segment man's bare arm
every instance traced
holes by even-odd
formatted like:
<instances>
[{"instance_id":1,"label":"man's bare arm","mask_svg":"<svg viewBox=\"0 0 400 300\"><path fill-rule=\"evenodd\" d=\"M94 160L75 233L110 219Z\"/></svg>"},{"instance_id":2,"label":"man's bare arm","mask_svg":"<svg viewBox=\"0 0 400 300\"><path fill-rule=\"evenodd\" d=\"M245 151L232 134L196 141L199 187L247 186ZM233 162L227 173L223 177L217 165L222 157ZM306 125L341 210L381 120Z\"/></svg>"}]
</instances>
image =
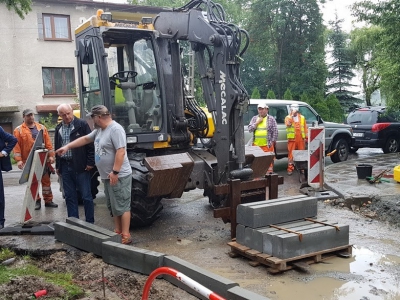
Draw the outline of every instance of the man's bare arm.
<instances>
[{"instance_id":1,"label":"man's bare arm","mask_svg":"<svg viewBox=\"0 0 400 300\"><path fill-rule=\"evenodd\" d=\"M83 146L92 142L92 141L87 135L82 137L81 137L60 148L57 151L56 149L56 154L61 156L62 155L66 153L69 149L71 149Z\"/></svg>"}]
</instances>

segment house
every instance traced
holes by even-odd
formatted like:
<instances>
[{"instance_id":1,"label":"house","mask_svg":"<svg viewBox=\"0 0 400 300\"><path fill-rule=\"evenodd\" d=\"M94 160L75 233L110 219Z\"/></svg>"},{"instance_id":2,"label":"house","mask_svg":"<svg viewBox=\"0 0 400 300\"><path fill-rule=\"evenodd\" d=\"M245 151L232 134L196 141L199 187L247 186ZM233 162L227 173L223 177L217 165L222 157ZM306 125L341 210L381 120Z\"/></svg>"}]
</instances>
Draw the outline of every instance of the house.
<instances>
[{"instance_id":1,"label":"house","mask_svg":"<svg viewBox=\"0 0 400 300\"><path fill-rule=\"evenodd\" d=\"M32 11L22 19L14 12L7 9L4 3L0 3L1 34L0 49L1 64L0 81L0 124L6 131L10 132L22 122L22 111L27 108L32 108L37 112L34 117L37 121L42 117L48 117L51 112L55 121L57 117L56 108L60 103L78 104L76 89L77 80L74 33L74 29L100 9L112 13L113 19L124 20L128 19L140 21L142 17L153 17L162 10L161 8L89 1L71 0L32 0Z\"/></svg>"}]
</instances>

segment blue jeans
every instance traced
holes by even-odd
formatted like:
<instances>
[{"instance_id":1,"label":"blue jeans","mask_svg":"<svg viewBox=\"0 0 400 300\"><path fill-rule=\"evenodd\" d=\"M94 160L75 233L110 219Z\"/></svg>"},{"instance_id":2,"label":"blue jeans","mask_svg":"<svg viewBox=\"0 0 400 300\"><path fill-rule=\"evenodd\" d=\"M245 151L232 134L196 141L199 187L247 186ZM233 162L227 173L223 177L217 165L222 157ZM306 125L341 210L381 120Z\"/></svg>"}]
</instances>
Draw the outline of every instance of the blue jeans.
<instances>
[{"instance_id":1,"label":"blue jeans","mask_svg":"<svg viewBox=\"0 0 400 300\"><path fill-rule=\"evenodd\" d=\"M1 169L0 172L0 226L1 224L4 228L5 217L4 219L5 206L5 202L4 189L3 179Z\"/></svg>"},{"instance_id":2,"label":"blue jeans","mask_svg":"<svg viewBox=\"0 0 400 300\"><path fill-rule=\"evenodd\" d=\"M76 173L73 168L72 162L61 160L61 173L64 192L67 207L67 211L68 217L74 217L79 218L78 201L78 196L77 191L78 189L83 200L86 222L94 223L94 205L92 196L91 191L91 181L90 172L86 171L80 173Z\"/></svg>"}]
</instances>

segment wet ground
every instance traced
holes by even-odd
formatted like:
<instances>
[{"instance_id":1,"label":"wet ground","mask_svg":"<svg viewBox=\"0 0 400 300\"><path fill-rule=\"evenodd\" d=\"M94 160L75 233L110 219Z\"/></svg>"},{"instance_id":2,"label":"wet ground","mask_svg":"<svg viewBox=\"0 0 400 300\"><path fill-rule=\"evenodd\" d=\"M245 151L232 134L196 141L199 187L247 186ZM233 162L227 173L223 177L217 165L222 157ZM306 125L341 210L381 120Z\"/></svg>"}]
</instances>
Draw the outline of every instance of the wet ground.
<instances>
[{"instance_id":1,"label":"wet ground","mask_svg":"<svg viewBox=\"0 0 400 300\"><path fill-rule=\"evenodd\" d=\"M293 270L276 275L270 275L264 266L252 267L246 258L232 258L228 255L230 248L227 244L230 240L230 224L225 224L219 219L214 219L207 199L202 196L202 191L195 190L184 195L181 199L164 200L164 209L159 220L152 227L131 231L135 246L174 255L239 283L242 287L272 299L396 299L400 299L400 229L388 223L365 217L345 207L333 206L320 200L318 206L318 217L350 225L350 242L353 246L353 255L348 259L336 257L319 264L312 264L309 273L303 273ZM19 171L4 174L6 198L6 226L18 223L26 186L18 186ZM55 202L61 206L57 209L43 208L34 215L35 220L43 222L65 220L66 210L55 177L53 183L53 191L55 195ZM280 175L284 176L285 184L279 187L279 196L298 195L300 184L296 175L287 176L285 170L286 160L282 159L276 162L276 169ZM112 221L105 207L104 195L101 191L96 200L96 224L112 230ZM18 243L18 238L14 237L0 237L3 243ZM54 239L50 237L44 243L55 245ZM354 157L361 158L362 152Z\"/></svg>"}]
</instances>

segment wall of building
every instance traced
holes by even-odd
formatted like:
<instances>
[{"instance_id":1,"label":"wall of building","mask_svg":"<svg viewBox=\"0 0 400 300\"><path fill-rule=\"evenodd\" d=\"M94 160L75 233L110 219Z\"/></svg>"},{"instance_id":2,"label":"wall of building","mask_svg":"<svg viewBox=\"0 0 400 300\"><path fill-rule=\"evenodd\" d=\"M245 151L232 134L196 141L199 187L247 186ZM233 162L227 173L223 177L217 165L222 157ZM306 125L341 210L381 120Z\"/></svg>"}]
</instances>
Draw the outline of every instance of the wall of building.
<instances>
[{"instance_id":1,"label":"wall of building","mask_svg":"<svg viewBox=\"0 0 400 300\"><path fill-rule=\"evenodd\" d=\"M8 11L3 3L0 3L1 36L0 41L1 70L0 75L0 125L15 127L22 123L22 111L27 108L31 108L39 113L34 118L46 117L51 111L56 119L56 107L62 103L75 103L76 96L44 96L42 73L42 67L74 68L76 74L76 59L74 53L75 47L74 30L80 23L96 13L97 9L102 9L106 11L118 11L126 13L135 12L142 16L154 16L158 9L150 7L75 0L33 0L32 11L22 19L13 11ZM45 41L43 37L42 14L57 14L70 16L71 41ZM77 85L77 79L75 75L75 82Z\"/></svg>"}]
</instances>

